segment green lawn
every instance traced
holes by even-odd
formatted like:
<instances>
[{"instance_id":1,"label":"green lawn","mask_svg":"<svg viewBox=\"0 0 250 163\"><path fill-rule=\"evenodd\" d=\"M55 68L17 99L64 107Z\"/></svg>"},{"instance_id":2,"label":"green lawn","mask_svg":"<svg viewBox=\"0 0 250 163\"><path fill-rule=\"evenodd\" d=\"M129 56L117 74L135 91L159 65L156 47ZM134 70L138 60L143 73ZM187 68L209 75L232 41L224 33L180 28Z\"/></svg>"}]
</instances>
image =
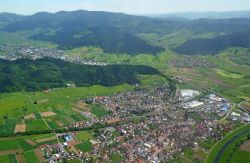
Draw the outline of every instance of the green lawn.
<instances>
[{"instance_id":1,"label":"green lawn","mask_svg":"<svg viewBox=\"0 0 250 163\"><path fill-rule=\"evenodd\" d=\"M103 108L99 106L94 105L94 106L89 107L91 108L91 112L96 116L99 118L109 114L109 112Z\"/></svg>"},{"instance_id":2,"label":"green lawn","mask_svg":"<svg viewBox=\"0 0 250 163\"><path fill-rule=\"evenodd\" d=\"M76 145L76 149L77 148L83 151L84 152L90 152L92 149L93 148L91 142L90 141L86 141L80 144Z\"/></svg>"},{"instance_id":3,"label":"green lawn","mask_svg":"<svg viewBox=\"0 0 250 163\"><path fill-rule=\"evenodd\" d=\"M77 133L77 138L82 141L85 141L93 139L93 135L88 131L81 131Z\"/></svg>"},{"instance_id":4,"label":"green lawn","mask_svg":"<svg viewBox=\"0 0 250 163\"><path fill-rule=\"evenodd\" d=\"M66 163L82 163L82 161L74 159L75 160L67 160Z\"/></svg>"},{"instance_id":5,"label":"green lawn","mask_svg":"<svg viewBox=\"0 0 250 163\"><path fill-rule=\"evenodd\" d=\"M111 159L112 163L118 163L122 161L123 159L123 157L121 155L117 154L115 154L115 153L111 155Z\"/></svg>"}]
</instances>

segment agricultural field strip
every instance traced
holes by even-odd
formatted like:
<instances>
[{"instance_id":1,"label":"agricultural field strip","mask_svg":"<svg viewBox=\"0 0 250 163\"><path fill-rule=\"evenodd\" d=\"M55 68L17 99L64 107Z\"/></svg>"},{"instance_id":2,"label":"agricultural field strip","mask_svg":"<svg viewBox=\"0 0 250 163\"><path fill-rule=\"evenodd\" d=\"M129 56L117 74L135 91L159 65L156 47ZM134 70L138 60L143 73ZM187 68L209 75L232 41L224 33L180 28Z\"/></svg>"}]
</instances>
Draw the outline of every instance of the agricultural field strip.
<instances>
[{"instance_id":1,"label":"agricultural field strip","mask_svg":"<svg viewBox=\"0 0 250 163\"><path fill-rule=\"evenodd\" d=\"M41 115L40 111L39 110L35 104L34 103L33 99L29 96L30 101L32 102L37 112ZM42 118L43 122L47 125L48 128L52 130L52 129L45 120L46 119Z\"/></svg>"}]
</instances>

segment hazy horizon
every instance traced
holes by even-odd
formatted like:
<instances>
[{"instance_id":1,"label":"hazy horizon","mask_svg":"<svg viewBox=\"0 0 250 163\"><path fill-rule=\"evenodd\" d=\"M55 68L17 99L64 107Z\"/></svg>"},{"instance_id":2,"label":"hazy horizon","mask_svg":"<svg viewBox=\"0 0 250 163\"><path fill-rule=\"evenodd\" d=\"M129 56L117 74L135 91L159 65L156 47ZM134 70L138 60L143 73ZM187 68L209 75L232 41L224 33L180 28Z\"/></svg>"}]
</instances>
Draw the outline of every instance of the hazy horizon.
<instances>
[{"instance_id":1,"label":"hazy horizon","mask_svg":"<svg viewBox=\"0 0 250 163\"><path fill-rule=\"evenodd\" d=\"M77 10L100 11L117 12L122 13L140 15L168 14L176 13L195 12L220 12L243 11L250 10L250 1L245 0L241 0L241 2L234 0L222 0L218 1L214 0L207 1L195 0L139 0L136 1L132 0L74 0L70 1L66 0L55 0L52 2L48 0L38 0L34 1L30 0L9 0L7 1L0 2L0 13L6 12L11 13L26 15L30 15L39 12L49 12L53 13L61 11L73 11Z\"/></svg>"}]
</instances>

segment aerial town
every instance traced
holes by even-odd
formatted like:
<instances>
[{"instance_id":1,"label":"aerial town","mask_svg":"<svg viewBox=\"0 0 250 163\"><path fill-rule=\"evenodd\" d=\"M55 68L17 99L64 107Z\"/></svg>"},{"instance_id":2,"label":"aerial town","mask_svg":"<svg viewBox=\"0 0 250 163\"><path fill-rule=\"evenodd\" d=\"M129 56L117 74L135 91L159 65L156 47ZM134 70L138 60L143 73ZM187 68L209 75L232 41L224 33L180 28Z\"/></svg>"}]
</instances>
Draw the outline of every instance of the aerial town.
<instances>
[{"instance_id":1,"label":"aerial town","mask_svg":"<svg viewBox=\"0 0 250 163\"><path fill-rule=\"evenodd\" d=\"M79 131L82 132L90 132L94 135L88 138L82 143L77 139L78 131L57 134L58 140L58 144L44 145L38 148L49 163L65 160L77 159L86 162L94 159L103 162L110 162L111 156L115 155L125 162L158 162L166 160L170 160L183 153L184 149L189 148L201 150L207 150L202 143L212 138L219 141L223 136L223 132L232 129L234 124L225 125L218 123L225 118L231 121L238 121L244 123L250 122L250 115L243 111L231 112L233 106L229 100L212 93L209 94L195 90L187 89L178 90L176 94L177 98L172 96L167 85L162 84L151 88L139 88L136 90L119 93L109 96L98 96L91 98L83 99L79 99L75 102L82 105L95 105L106 109L110 113L102 117L97 117L89 112L83 111L79 113L85 116L88 120L71 125L66 127L67 129L71 128L84 129L92 126L96 124L100 124L104 126L99 129L95 129L90 131ZM84 148L75 148L84 144ZM173 102L171 98L176 98L177 100Z\"/></svg>"}]
</instances>

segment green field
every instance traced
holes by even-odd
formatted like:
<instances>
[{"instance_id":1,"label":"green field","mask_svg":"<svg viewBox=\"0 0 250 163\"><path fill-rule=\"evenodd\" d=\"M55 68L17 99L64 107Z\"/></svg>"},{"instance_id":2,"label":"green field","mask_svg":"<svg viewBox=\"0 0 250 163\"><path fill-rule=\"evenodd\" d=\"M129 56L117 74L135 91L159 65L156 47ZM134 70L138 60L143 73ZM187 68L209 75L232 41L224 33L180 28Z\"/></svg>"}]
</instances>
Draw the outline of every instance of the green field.
<instances>
[{"instance_id":1,"label":"green field","mask_svg":"<svg viewBox=\"0 0 250 163\"><path fill-rule=\"evenodd\" d=\"M96 117L100 118L109 114L109 112L103 108L99 106L93 105L95 106L90 106L91 110L91 111Z\"/></svg>"},{"instance_id":2,"label":"green field","mask_svg":"<svg viewBox=\"0 0 250 163\"><path fill-rule=\"evenodd\" d=\"M25 31L27 32L18 32L14 33L0 32L1 37L0 38L0 44L5 44L12 45L17 46L15 45L24 46L38 47L45 48L56 48L57 46L58 45L49 42L43 41L39 41L29 40L28 37L33 33L31 32Z\"/></svg>"},{"instance_id":3,"label":"green field","mask_svg":"<svg viewBox=\"0 0 250 163\"><path fill-rule=\"evenodd\" d=\"M93 136L90 131L81 131L77 133L77 138L82 141L85 141L93 139Z\"/></svg>"},{"instance_id":4,"label":"green field","mask_svg":"<svg viewBox=\"0 0 250 163\"><path fill-rule=\"evenodd\" d=\"M29 120L26 122L27 128L28 133L30 131L40 131L49 130L48 126L45 124L43 120Z\"/></svg>"},{"instance_id":5,"label":"green field","mask_svg":"<svg viewBox=\"0 0 250 163\"><path fill-rule=\"evenodd\" d=\"M0 151L3 150L7 150L20 149L21 148L20 145L16 139L3 139L5 140L0 140Z\"/></svg>"},{"instance_id":6,"label":"green field","mask_svg":"<svg viewBox=\"0 0 250 163\"><path fill-rule=\"evenodd\" d=\"M215 69L216 73L217 73L222 76L228 78L234 79L238 79L244 77L244 76L239 74L227 72L223 70L219 69Z\"/></svg>"},{"instance_id":7,"label":"green field","mask_svg":"<svg viewBox=\"0 0 250 163\"><path fill-rule=\"evenodd\" d=\"M24 153L25 162L28 163L39 163L40 162L35 153L33 150L29 151Z\"/></svg>"},{"instance_id":8,"label":"green field","mask_svg":"<svg viewBox=\"0 0 250 163\"><path fill-rule=\"evenodd\" d=\"M4 156L0 156L0 162L3 163L17 163L17 161L15 157L15 155L2 155Z\"/></svg>"},{"instance_id":9,"label":"green field","mask_svg":"<svg viewBox=\"0 0 250 163\"><path fill-rule=\"evenodd\" d=\"M233 156L232 160L229 162L236 163L248 163L250 159L250 152L240 150L236 150L238 151L234 153Z\"/></svg>"},{"instance_id":10,"label":"green field","mask_svg":"<svg viewBox=\"0 0 250 163\"><path fill-rule=\"evenodd\" d=\"M33 103L37 101L46 101L38 104L37 103L37 107L40 112L52 111L56 113L56 116L48 117L45 118L50 127L55 129L59 127L56 121L59 121L65 125L67 125L87 119L71 109L75 106L75 100L79 98L83 98L96 96L109 95L115 93L133 89L134 87L127 84L111 87L98 86L75 88L62 88L54 89L51 93L35 92L5 93L0 95L0 104L1 108L0 119L0 134L14 134L15 124L20 123L22 119L26 116L34 113L36 119L30 120L24 120L27 126L26 131L34 131L49 130L45 123L41 119L41 115L37 112L34 104ZM93 113L100 117L105 115L108 113L104 109L97 107L93 108Z\"/></svg>"}]
</instances>

